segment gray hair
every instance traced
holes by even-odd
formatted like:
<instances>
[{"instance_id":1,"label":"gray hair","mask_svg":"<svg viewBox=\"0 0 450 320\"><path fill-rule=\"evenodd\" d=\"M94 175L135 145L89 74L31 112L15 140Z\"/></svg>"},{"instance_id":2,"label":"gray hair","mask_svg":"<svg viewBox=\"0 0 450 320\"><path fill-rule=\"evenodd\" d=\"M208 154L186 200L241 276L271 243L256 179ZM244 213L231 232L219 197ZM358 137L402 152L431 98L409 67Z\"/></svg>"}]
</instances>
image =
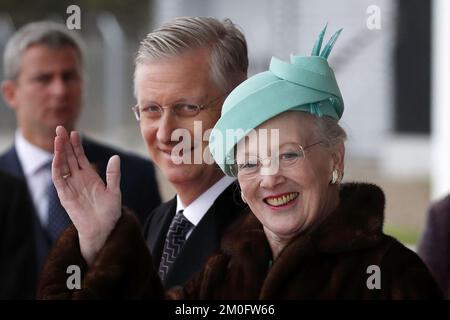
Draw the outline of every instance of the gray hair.
<instances>
[{"instance_id":1,"label":"gray hair","mask_svg":"<svg viewBox=\"0 0 450 320\"><path fill-rule=\"evenodd\" d=\"M180 17L164 25L150 33L142 40L135 60L136 68L140 64L152 59L159 59L181 55L193 49L206 47L211 49L210 73L211 79L217 87L225 92L230 91L240 83L246 79L248 66L247 46L245 38L243 34L231 20L226 19L222 22L212 17Z\"/></svg>"},{"instance_id":2,"label":"gray hair","mask_svg":"<svg viewBox=\"0 0 450 320\"><path fill-rule=\"evenodd\" d=\"M328 116L318 117L319 116L314 116L316 127L317 129L316 133L319 138L325 141L327 145L331 147L339 142L344 143L347 138L347 135L345 131L339 124L336 120Z\"/></svg>"},{"instance_id":3,"label":"gray hair","mask_svg":"<svg viewBox=\"0 0 450 320\"><path fill-rule=\"evenodd\" d=\"M79 57L81 64L83 59L82 50L82 45L81 41L76 35L65 28L64 25L53 22L44 21L27 24L18 30L8 41L5 48L3 57L4 69L4 78L10 80L15 80L21 68L21 61L24 51L34 44L43 45L50 48L60 48L66 46L70 46L75 49Z\"/></svg>"}]
</instances>

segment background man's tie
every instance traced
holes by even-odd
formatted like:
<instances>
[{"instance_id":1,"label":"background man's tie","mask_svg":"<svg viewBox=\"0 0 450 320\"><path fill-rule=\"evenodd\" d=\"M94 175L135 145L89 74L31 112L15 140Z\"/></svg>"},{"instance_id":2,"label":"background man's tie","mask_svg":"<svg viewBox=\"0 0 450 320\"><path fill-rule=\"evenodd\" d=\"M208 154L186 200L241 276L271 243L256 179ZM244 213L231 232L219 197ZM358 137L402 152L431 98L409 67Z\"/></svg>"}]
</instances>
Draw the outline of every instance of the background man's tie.
<instances>
[{"instance_id":1,"label":"background man's tie","mask_svg":"<svg viewBox=\"0 0 450 320\"><path fill-rule=\"evenodd\" d=\"M171 223L166 239L163 251L159 268L159 275L163 281L175 260L177 256L180 252L186 239L186 235L193 226L193 224L187 220L183 214L183 210L180 210L175 216Z\"/></svg>"},{"instance_id":2,"label":"background man's tie","mask_svg":"<svg viewBox=\"0 0 450 320\"><path fill-rule=\"evenodd\" d=\"M58 197L57 192L52 180L50 180L47 186L48 212L48 222L46 228L48 234L52 243L59 237L60 233L68 227L72 223L68 215L62 206Z\"/></svg>"}]
</instances>

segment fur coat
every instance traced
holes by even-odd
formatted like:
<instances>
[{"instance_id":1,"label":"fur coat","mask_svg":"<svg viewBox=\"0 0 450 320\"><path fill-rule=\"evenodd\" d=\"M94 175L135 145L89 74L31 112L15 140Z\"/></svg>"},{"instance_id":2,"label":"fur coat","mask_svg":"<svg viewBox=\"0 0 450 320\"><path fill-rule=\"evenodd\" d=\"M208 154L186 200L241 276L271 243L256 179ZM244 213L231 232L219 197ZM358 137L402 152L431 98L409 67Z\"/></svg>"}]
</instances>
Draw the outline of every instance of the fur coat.
<instances>
[{"instance_id":1,"label":"fur coat","mask_svg":"<svg viewBox=\"0 0 450 320\"><path fill-rule=\"evenodd\" d=\"M441 294L435 282L420 258L393 238L382 233L385 200L383 192L376 186L368 184L342 184L340 191L340 205L314 231L300 234L287 245L273 262L270 248L261 224L250 212L234 223L222 240L221 250L209 258L202 271L195 276L182 288L174 288L165 292L160 282L136 220L128 212L124 213L91 267L87 267L80 253L76 230L73 226L64 232L49 255L39 282L38 299L102 299L106 298L145 299L169 298L174 299L440 299ZM66 282L69 276L66 272L68 265L79 265L81 272L81 289L67 289Z\"/></svg>"}]
</instances>

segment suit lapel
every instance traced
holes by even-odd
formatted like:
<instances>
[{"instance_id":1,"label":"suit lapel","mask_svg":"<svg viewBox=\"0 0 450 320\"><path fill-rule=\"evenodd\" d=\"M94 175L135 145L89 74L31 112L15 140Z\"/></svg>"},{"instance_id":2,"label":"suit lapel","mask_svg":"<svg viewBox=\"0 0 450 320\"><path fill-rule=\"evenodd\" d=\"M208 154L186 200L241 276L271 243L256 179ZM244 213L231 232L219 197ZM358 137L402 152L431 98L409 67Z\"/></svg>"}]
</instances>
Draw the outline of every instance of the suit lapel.
<instances>
[{"instance_id":1,"label":"suit lapel","mask_svg":"<svg viewBox=\"0 0 450 320\"><path fill-rule=\"evenodd\" d=\"M0 159L0 169L11 174L17 177L24 178L24 173L18 157L15 145L13 145Z\"/></svg>"},{"instance_id":2,"label":"suit lapel","mask_svg":"<svg viewBox=\"0 0 450 320\"><path fill-rule=\"evenodd\" d=\"M176 208L176 197L175 197L167 202L161 204L161 205L154 209L144 227L144 237L146 240L147 245L152 255L154 264L158 270L166 236L171 222L175 214Z\"/></svg>"}]
</instances>

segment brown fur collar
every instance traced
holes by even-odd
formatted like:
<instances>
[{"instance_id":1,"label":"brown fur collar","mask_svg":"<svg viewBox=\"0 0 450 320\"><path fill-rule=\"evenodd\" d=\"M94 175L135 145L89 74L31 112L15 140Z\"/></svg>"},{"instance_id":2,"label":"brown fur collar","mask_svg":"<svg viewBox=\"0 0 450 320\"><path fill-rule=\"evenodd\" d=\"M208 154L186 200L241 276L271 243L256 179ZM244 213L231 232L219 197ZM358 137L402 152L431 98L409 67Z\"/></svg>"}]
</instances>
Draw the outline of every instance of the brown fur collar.
<instances>
[{"instance_id":1,"label":"brown fur collar","mask_svg":"<svg viewBox=\"0 0 450 320\"><path fill-rule=\"evenodd\" d=\"M239 281L246 281L246 286L236 285L244 291L243 296L265 299L276 296L278 292L283 292L283 286L291 281L289 275L295 274L299 264L307 257L322 254L331 255L344 253L377 245L383 238L382 230L384 206L385 202L383 192L376 185L351 183L341 185L340 192L340 204L315 230L300 234L287 245L270 267L268 262L272 260L272 254L261 224L251 212L243 216L222 240L222 252L230 257L228 267L237 271Z\"/></svg>"},{"instance_id":2,"label":"brown fur collar","mask_svg":"<svg viewBox=\"0 0 450 320\"><path fill-rule=\"evenodd\" d=\"M139 298L158 298L163 296L163 289L156 271L148 272L153 269L153 264L141 232L141 227L135 215L128 208L123 208L123 213L121 217L97 256L92 266L88 267L80 252L77 229L72 225L64 231L54 245L46 261L40 278L37 299L99 299L122 298L132 299ZM69 265L80 266L82 279L81 289L71 290L67 289L66 281L68 277L66 270ZM154 284L149 287L149 283Z\"/></svg>"},{"instance_id":3,"label":"brown fur collar","mask_svg":"<svg viewBox=\"0 0 450 320\"><path fill-rule=\"evenodd\" d=\"M375 185L362 183L347 183L340 186L340 203L337 209L330 214L319 227L309 233L300 234L284 249L286 250L295 243L295 247L304 246L308 250L334 253L350 251L375 245L381 239L384 216L385 197L381 189ZM235 223L222 241L222 249L226 254L233 255L239 252L239 255L246 254L254 255L256 251L261 255L266 256L271 253L261 224L251 212Z\"/></svg>"}]
</instances>

